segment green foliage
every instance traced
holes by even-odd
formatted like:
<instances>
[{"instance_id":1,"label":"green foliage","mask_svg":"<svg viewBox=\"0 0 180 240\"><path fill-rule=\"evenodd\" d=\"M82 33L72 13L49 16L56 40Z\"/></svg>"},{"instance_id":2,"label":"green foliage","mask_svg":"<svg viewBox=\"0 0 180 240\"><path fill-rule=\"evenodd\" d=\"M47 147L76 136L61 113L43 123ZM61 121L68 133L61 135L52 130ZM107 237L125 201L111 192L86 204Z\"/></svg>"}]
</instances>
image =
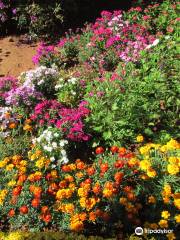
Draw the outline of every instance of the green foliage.
<instances>
[{"instance_id":1,"label":"green foliage","mask_svg":"<svg viewBox=\"0 0 180 240\"><path fill-rule=\"evenodd\" d=\"M89 103L91 114L87 120L87 123L91 126L92 130L102 135L102 137L105 141L112 142L129 142L130 138L133 139L136 135L140 133L151 139L155 136L159 139L167 138L171 137L167 133L174 137L178 137L178 125L180 101L179 101L178 97L180 93L179 82L179 65L177 53L178 47L176 43L176 38L172 38L168 39L162 39L158 45L151 50L142 52L141 57L138 63L128 63L123 71L122 64L120 64L117 70L118 75L125 70L125 75L122 81L117 80L113 81L109 81L109 73L103 81L98 81L90 82L87 87L87 92L93 92L94 95L91 97L87 94L86 99ZM103 93L101 97L98 96L98 91Z\"/></svg>"}]
</instances>

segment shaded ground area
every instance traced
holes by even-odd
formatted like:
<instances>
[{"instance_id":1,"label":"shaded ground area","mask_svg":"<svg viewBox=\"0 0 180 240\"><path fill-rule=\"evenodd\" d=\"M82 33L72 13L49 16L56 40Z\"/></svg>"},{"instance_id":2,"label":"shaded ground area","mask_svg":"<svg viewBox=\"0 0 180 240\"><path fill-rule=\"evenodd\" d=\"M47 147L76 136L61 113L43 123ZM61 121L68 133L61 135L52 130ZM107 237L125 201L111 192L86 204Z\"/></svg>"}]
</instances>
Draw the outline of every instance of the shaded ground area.
<instances>
[{"instance_id":1,"label":"shaded ground area","mask_svg":"<svg viewBox=\"0 0 180 240\"><path fill-rule=\"evenodd\" d=\"M21 72L34 68L34 64L32 62L32 57L36 52L37 46L38 44L31 43L23 36L9 36L11 37L0 38L0 76L5 76L9 75L18 77Z\"/></svg>"}]
</instances>

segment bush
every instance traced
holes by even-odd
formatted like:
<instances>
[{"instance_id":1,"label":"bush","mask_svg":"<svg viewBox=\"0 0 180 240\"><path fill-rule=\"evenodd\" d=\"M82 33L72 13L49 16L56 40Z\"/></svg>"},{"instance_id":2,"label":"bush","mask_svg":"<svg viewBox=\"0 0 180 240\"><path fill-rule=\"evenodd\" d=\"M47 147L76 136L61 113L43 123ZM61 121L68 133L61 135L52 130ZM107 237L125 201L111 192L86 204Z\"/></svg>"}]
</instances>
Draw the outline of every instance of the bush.
<instances>
[{"instance_id":1,"label":"bush","mask_svg":"<svg viewBox=\"0 0 180 240\"><path fill-rule=\"evenodd\" d=\"M103 81L94 81L93 83L89 82L87 89L86 99L89 103L89 108L91 113L87 119L87 122L95 132L102 134L102 136L105 141L127 143L139 133L141 133L149 139L158 138L162 140L167 139L171 136L178 137L179 102L178 96L180 92L178 86L178 64L176 39L171 38L160 40L159 44L149 51L142 52L141 57L137 63L128 63L123 68L121 63L117 69L117 76L114 80L110 80L112 76L109 74L105 77ZM89 97L89 92L93 94Z\"/></svg>"}]
</instances>

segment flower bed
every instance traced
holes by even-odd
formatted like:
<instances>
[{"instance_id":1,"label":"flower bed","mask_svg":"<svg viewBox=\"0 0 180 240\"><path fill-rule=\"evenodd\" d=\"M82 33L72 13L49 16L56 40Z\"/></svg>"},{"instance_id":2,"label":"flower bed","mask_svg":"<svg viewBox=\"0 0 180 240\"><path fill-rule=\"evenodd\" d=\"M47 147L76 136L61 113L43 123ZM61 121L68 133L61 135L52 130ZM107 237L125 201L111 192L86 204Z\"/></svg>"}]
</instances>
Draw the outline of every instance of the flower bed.
<instances>
[{"instance_id":1,"label":"flower bed","mask_svg":"<svg viewBox=\"0 0 180 240\"><path fill-rule=\"evenodd\" d=\"M62 38L56 45L51 46L41 43L36 56L33 57L34 62L40 64L35 69L22 73L16 80L12 77L0 78L0 129L0 225L3 231L13 231L8 235L2 235L2 239L11 238L24 239L18 231L33 232L66 232L71 231L85 234L85 236L96 235L104 238L109 237L121 239L136 239L134 232L137 227L154 230L163 229L164 236L151 235L149 239L175 239L178 233L177 228L180 222L180 198L179 171L180 165L179 154L180 144L178 140L179 134L179 97L177 40L179 20L177 16L178 6L168 1L164 1L161 5L157 4L149 6L143 10L139 7L131 9L127 12L118 11L112 12L103 11L101 16L94 24L88 25L78 34L69 33L66 38ZM144 237L149 238L145 232Z\"/></svg>"}]
</instances>

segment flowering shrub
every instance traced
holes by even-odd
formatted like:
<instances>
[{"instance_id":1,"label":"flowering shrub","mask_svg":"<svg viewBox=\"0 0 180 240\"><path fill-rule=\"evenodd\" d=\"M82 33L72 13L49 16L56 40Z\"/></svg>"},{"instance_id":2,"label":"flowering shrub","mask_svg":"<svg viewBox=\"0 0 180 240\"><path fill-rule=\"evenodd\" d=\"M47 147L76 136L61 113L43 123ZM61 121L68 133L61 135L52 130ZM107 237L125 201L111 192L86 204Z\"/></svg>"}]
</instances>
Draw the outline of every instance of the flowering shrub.
<instances>
[{"instance_id":1,"label":"flowering shrub","mask_svg":"<svg viewBox=\"0 0 180 240\"><path fill-rule=\"evenodd\" d=\"M23 82L25 83L22 83L26 86L31 86L35 87L36 91L41 92L44 96L48 97L52 97L54 93L55 89L55 82L58 77L58 72L56 69L52 68L48 68L44 66L40 66L34 70L31 70L21 74L20 77Z\"/></svg>"},{"instance_id":2,"label":"flowering shrub","mask_svg":"<svg viewBox=\"0 0 180 240\"><path fill-rule=\"evenodd\" d=\"M19 106L20 104L25 106L30 106L34 104L34 103L42 98L42 94L36 91L34 86L32 85L25 85L25 84L17 88L13 89L9 91L5 94L5 100L7 105L10 105Z\"/></svg>"},{"instance_id":3,"label":"flowering shrub","mask_svg":"<svg viewBox=\"0 0 180 240\"><path fill-rule=\"evenodd\" d=\"M59 80L55 88L57 92L57 100L65 104L69 104L72 106L76 106L81 100L85 91L85 89L84 82L77 78L73 77L68 77L68 79L59 78Z\"/></svg>"},{"instance_id":4,"label":"flowering shrub","mask_svg":"<svg viewBox=\"0 0 180 240\"><path fill-rule=\"evenodd\" d=\"M141 58L137 64L130 63L125 65L119 64L116 74L109 74L104 77L103 82L101 79L88 83L88 91L85 98L89 103L89 108L91 113L86 120L93 130L102 135L104 140L114 142L127 142L141 132L148 138L154 138L169 139L171 134L173 136L178 136L178 95L177 78L178 72L176 60L176 38L170 38L166 39L162 39L160 43L156 46L152 46L152 53L143 51ZM169 69L169 65L173 71L173 76Z\"/></svg>"},{"instance_id":5,"label":"flowering shrub","mask_svg":"<svg viewBox=\"0 0 180 240\"><path fill-rule=\"evenodd\" d=\"M62 24L63 18L61 6L61 1L57 0L55 1L51 1L51 4L44 1L27 1L21 0L15 1L5 0L1 0L0 5L0 26L5 27L6 31L12 29L9 29L12 22L16 28L22 31L23 30L28 31L32 38L43 37L45 38L52 35L50 33L57 31L57 25Z\"/></svg>"}]
</instances>

